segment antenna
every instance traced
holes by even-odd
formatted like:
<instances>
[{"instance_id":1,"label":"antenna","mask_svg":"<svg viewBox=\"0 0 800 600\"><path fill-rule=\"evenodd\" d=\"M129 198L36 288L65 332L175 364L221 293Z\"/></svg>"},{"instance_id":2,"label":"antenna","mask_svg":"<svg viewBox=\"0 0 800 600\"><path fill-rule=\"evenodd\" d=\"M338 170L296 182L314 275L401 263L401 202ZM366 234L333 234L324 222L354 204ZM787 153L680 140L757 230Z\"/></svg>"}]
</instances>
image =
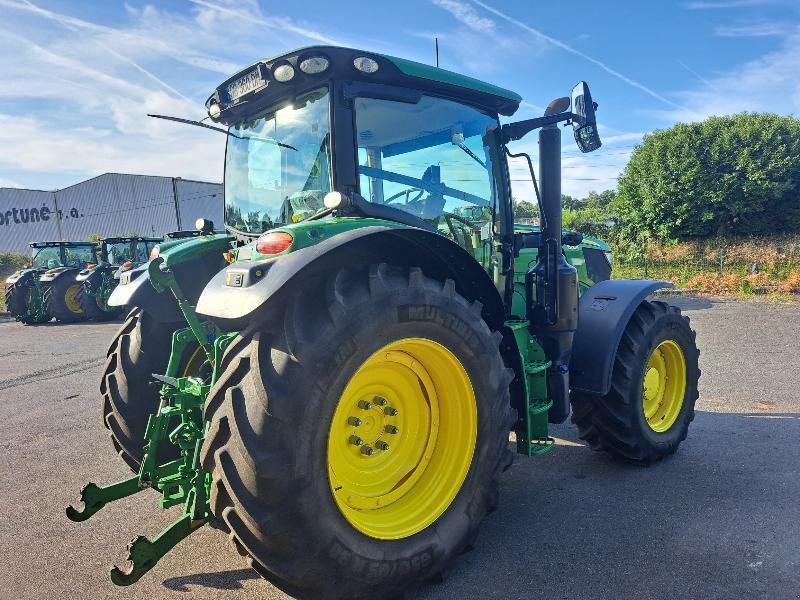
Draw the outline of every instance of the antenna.
<instances>
[{"instance_id":1,"label":"antenna","mask_svg":"<svg viewBox=\"0 0 800 600\"><path fill-rule=\"evenodd\" d=\"M438 69L439 65L439 48L438 37L435 37L435 50L436 66Z\"/></svg>"}]
</instances>

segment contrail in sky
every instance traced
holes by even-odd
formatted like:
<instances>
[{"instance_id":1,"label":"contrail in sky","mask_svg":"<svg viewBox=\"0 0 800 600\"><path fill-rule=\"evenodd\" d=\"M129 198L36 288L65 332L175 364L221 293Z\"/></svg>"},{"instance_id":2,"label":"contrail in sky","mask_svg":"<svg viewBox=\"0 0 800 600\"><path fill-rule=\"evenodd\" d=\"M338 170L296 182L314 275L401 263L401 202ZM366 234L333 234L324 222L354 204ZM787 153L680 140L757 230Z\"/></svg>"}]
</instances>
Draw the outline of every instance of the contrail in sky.
<instances>
[{"instance_id":1,"label":"contrail in sky","mask_svg":"<svg viewBox=\"0 0 800 600\"><path fill-rule=\"evenodd\" d=\"M543 40L553 45L582 58L594 64L613 76L634 87L641 90L656 99L664 103L683 110L688 110L688 109L672 101L640 83L624 75L602 62L559 40L547 35L523 22L513 18L502 12L486 4L480 0L471 0L476 4L491 13L525 30Z\"/></svg>"},{"instance_id":2,"label":"contrail in sky","mask_svg":"<svg viewBox=\"0 0 800 600\"><path fill-rule=\"evenodd\" d=\"M43 17L56 22L68 29L72 31L77 31L81 28L84 28L93 30L104 29L92 23L82 21L68 17L59 14L39 7L28 0L22 0L23 4L7 2L3 2L5 5L24 10L30 10ZM190 104L196 104L194 101L184 95L175 88L133 60L126 56L121 54L98 40L92 40L97 44L112 55L128 63L143 74Z\"/></svg>"}]
</instances>

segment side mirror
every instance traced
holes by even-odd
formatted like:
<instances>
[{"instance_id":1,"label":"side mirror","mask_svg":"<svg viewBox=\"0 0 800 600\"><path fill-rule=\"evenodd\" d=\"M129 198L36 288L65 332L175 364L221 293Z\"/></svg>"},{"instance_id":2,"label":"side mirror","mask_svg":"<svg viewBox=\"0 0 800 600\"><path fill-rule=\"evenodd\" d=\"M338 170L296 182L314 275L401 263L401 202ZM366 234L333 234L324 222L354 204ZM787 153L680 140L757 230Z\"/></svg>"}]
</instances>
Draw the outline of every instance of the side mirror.
<instances>
[{"instance_id":1,"label":"side mirror","mask_svg":"<svg viewBox=\"0 0 800 600\"><path fill-rule=\"evenodd\" d=\"M594 151L602 145L596 126L595 111L598 105L593 102L587 83L582 81L573 88L571 96L573 117L572 121L575 140L578 147L583 153Z\"/></svg>"}]
</instances>

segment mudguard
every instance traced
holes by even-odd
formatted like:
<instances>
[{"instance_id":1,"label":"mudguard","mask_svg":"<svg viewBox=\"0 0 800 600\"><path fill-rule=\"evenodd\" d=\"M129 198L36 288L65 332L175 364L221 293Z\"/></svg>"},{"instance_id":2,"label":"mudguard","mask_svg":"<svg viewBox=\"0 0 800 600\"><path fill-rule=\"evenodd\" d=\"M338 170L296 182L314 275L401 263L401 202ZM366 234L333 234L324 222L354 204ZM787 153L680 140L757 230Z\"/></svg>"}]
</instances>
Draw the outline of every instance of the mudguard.
<instances>
[{"instance_id":1,"label":"mudguard","mask_svg":"<svg viewBox=\"0 0 800 600\"><path fill-rule=\"evenodd\" d=\"M17 282L26 278L33 278L38 276L41 272L41 270L36 268L29 268L25 269L21 269L15 272L10 276L6 280L6 284L11 285Z\"/></svg>"},{"instance_id":2,"label":"mudguard","mask_svg":"<svg viewBox=\"0 0 800 600\"><path fill-rule=\"evenodd\" d=\"M56 268L47 270L40 276L40 281L44 283L50 283L61 277L67 273L74 275L78 273L78 267L58 267Z\"/></svg>"},{"instance_id":3,"label":"mudguard","mask_svg":"<svg viewBox=\"0 0 800 600\"><path fill-rule=\"evenodd\" d=\"M116 268L106 264L101 264L91 269L84 269L80 271L76 277L76 281L81 282L87 282L89 289L93 289L99 286L102 279L102 274L114 268Z\"/></svg>"},{"instance_id":4,"label":"mudguard","mask_svg":"<svg viewBox=\"0 0 800 600\"><path fill-rule=\"evenodd\" d=\"M420 266L429 276L440 279L450 278L455 281L457 291L469 300L479 300L483 305L483 317L492 329L501 329L505 319L505 311L502 299L491 278L466 250L442 235L419 228L376 225L348 230L324 239L315 244L272 259L259 261L236 261L214 276L202 291L196 309L198 313L224 322L225 330L236 330L264 317L268 301L283 290L291 290L291 284L299 278L325 274L342 267L385 262L401 266Z\"/></svg>"},{"instance_id":5,"label":"mudguard","mask_svg":"<svg viewBox=\"0 0 800 600\"><path fill-rule=\"evenodd\" d=\"M161 268L169 269L173 272L189 302L194 303L205 285L221 267L216 260L208 260L209 256L217 255L222 262L222 251L229 249L233 237L222 234L207 235L160 245ZM137 267L122 272L119 277L120 281L109 298L108 305L120 307L124 306L139 307L162 323L171 323L184 321L184 317L173 294L168 291L158 292L150 282L149 263L145 263Z\"/></svg>"},{"instance_id":6,"label":"mudguard","mask_svg":"<svg viewBox=\"0 0 800 600\"><path fill-rule=\"evenodd\" d=\"M606 280L598 283L586 290L579 300L579 310L578 327L574 337L570 366L570 388L598 395L605 395L610 391L613 362L623 333L632 315L641 302L650 294L659 289L675 287L671 283L651 280Z\"/></svg>"},{"instance_id":7,"label":"mudguard","mask_svg":"<svg viewBox=\"0 0 800 600\"><path fill-rule=\"evenodd\" d=\"M161 322L166 323L182 321L183 316L172 294L168 292L159 293L151 285L148 272L148 263L139 266L124 272L120 278L120 282L112 292L107 302L108 306L116 307L135 306L140 308Z\"/></svg>"}]
</instances>

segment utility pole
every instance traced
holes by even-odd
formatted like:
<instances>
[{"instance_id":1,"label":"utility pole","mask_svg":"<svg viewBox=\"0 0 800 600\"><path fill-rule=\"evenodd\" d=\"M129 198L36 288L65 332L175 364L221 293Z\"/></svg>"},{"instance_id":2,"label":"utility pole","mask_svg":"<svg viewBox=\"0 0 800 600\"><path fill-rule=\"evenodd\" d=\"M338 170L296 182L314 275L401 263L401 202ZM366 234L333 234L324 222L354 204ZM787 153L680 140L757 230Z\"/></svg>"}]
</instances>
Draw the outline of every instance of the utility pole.
<instances>
[{"instance_id":1,"label":"utility pole","mask_svg":"<svg viewBox=\"0 0 800 600\"><path fill-rule=\"evenodd\" d=\"M439 50L438 37L435 37L435 54L436 64L435 62L437 69L439 66Z\"/></svg>"}]
</instances>

